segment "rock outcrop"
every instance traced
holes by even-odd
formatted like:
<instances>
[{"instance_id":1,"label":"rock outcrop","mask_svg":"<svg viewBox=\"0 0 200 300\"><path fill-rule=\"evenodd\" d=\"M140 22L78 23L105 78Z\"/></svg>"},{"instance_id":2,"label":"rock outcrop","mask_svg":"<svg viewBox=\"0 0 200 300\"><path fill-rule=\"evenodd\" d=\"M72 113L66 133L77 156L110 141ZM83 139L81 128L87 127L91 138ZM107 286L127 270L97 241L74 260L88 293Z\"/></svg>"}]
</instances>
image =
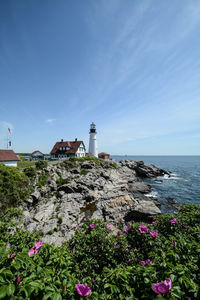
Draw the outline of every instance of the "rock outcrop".
<instances>
[{"instance_id":1,"label":"rock outcrop","mask_svg":"<svg viewBox=\"0 0 200 300\"><path fill-rule=\"evenodd\" d=\"M156 215L161 214L158 201L145 195L151 191L151 186L141 181L140 178L150 178L169 174L163 170L159 169L152 165L146 165L141 161L133 161L125 160L115 164L111 161L89 160L83 161L75 160L71 161L69 160L49 166L38 173L36 178L33 183L34 191L23 207L24 212L23 225L29 232L38 231L42 233L44 242L55 243L57 246L69 239L74 232L74 228L87 216L97 218L101 218L115 226L119 223L123 224L127 221L132 220L149 220ZM46 183L42 187L39 183L39 179L45 175Z\"/></svg>"}]
</instances>

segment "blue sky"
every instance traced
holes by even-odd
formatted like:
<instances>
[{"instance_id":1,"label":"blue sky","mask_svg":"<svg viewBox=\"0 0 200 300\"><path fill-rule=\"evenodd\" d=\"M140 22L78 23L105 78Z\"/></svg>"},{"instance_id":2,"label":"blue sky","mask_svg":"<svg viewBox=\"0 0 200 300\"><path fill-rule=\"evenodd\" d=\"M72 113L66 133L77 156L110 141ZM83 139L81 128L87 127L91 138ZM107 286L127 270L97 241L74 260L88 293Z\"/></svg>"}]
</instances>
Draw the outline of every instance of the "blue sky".
<instances>
[{"instance_id":1,"label":"blue sky","mask_svg":"<svg viewBox=\"0 0 200 300\"><path fill-rule=\"evenodd\" d=\"M112 154L143 155L200 155L200 1L196 0L142 0L58 0L1 0L0 5L0 149L6 148L7 127L12 129L11 140L15 152L32 152L37 149L46 153L50 152L55 142L61 139L70 140L77 138L84 141L88 148L90 123L94 121L98 130L97 138L99 152L104 151Z\"/></svg>"}]
</instances>

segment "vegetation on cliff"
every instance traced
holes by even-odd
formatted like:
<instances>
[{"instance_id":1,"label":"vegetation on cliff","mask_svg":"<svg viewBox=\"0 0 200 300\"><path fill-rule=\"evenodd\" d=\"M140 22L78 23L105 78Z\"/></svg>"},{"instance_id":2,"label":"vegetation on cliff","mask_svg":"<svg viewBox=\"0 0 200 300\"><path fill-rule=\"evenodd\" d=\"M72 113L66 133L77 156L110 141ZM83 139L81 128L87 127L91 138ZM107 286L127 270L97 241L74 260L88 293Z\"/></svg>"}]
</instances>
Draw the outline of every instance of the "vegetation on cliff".
<instances>
[{"instance_id":1,"label":"vegetation on cliff","mask_svg":"<svg viewBox=\"0 0 200 300\"><path fill-rule=\"evenodd\" d=\"M100 220L84 218L79 226L76 226L74 236L61 247L56 248L52 245L42 243L42 236L24 231L19 225L21 212L17 209L10 209L0 216L0 299L80 299L83 295L89 299L194 299L200 299L199 285L200 271L200 207L192 205L183 205L178 215L163 215L154 219L152 224L138 223L129 223L125 226L114 230L112 226Z\"/></svg>"},{"instance_id":2,"label":"vegetation on cliff","mask_svg":"<svg viewBox=\"0 0 200 300\"><path fill-rule=\"evenodd\" d=\"M31 190L30 183L28 178L24 173L20 172L12 167L7 167L1 164L0 165L0 206L2 211L6 208L13 206L17 206L23 202L29 195Z\"/></svg>"}]
</instances>

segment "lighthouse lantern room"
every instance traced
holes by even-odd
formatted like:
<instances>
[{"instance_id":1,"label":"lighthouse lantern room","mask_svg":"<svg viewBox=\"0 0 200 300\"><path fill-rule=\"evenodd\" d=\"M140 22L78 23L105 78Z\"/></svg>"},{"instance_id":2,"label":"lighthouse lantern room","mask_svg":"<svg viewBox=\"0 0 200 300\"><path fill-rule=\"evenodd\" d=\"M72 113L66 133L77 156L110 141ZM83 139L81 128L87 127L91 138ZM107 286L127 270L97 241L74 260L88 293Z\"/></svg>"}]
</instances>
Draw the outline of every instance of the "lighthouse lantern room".
<instances>
[{"instance_id":1,"label":"lighthouse lantern room","mask_svg":"<svg viewBox=\"0 0 200 300\"><path fill-rule=\"evenodd\" d=\"M96 134L97 134L96 130L96 126L93 121L92 124L90 126L90 130L89 135L90 133L89 146L89 154L90 152L93 156L98 157L98 151L97 147Z\"/></svg>"}]
</instances>

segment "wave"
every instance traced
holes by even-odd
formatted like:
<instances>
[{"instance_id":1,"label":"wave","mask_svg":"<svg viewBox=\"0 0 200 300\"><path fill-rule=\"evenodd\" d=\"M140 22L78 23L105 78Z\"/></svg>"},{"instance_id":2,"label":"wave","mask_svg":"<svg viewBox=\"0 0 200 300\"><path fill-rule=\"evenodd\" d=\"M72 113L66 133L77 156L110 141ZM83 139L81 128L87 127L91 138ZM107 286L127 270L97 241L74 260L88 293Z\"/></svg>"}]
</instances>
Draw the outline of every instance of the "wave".
<instances>
[{"instance_id":1,"label":"wave","mask_svg":"<svg viewBox=\"0 0 200 300\"><path fill-rule=\"evenodd\" d=\"M151 192L144 195L151 198L157 198L158 196L158 192L154 191L151 191Z\"/></svg>"}]
</instances>

